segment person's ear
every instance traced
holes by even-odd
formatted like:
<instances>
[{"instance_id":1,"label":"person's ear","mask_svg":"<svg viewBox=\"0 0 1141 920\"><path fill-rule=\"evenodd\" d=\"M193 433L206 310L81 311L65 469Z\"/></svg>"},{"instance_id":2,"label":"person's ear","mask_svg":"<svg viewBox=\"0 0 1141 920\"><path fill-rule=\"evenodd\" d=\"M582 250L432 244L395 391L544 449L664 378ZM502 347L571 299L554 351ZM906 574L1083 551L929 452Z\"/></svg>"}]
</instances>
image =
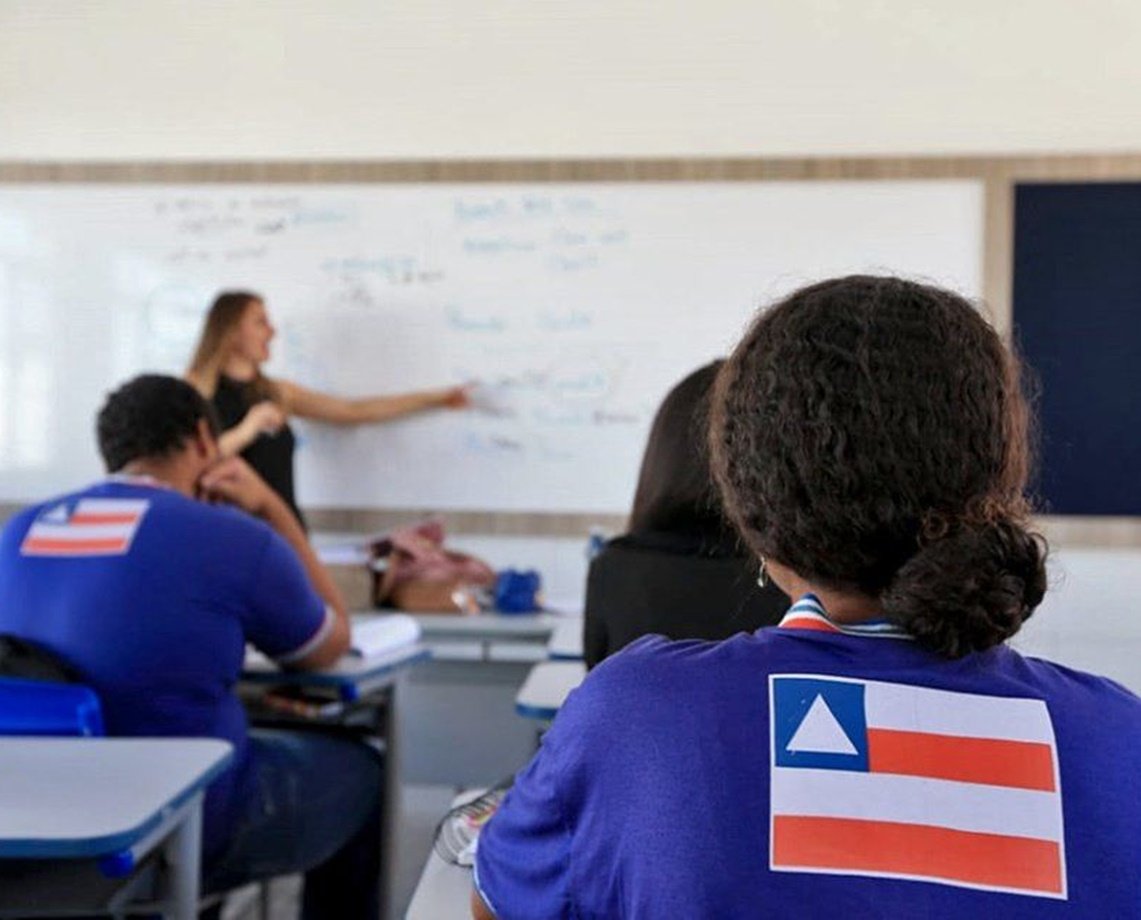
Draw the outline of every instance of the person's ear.
<instances>
[{"instance_id":1,"label":"person's ear","mask_svg":"<svg viewBox=\"0 0 1141 920\"><path fill-rule=\"evenodd\" d=\"M214 460L218 452L217 440L207 420L203 418L197 421L194 439L194 445L196 456L205 461L209 462Z\"/></svg>"}]
</instances>

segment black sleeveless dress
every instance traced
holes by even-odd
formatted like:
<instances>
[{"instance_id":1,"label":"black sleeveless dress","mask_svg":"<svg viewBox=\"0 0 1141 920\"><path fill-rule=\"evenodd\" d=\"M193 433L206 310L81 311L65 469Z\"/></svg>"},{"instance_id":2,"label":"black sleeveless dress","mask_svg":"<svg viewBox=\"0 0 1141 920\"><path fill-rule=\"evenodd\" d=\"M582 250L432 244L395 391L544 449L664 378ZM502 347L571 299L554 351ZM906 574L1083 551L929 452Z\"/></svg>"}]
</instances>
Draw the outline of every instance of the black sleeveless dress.
<instances>
[{"instance_id":1,"label":"black sleeveless dress","mask_svg":"<svg viewBox=\"0 0 1141 920\"><path fill-rule=\"evenodd\" d=\"M286 502L304 528L305 520L296 502L294 491L293 458L296 442L292 429L288 424L274 434L263 433L242 451L241 455ZM213 401L223 431L232 428L242 421L249 409L262 400L249 384L220 374Z\"/></svg>"}]
</instances>

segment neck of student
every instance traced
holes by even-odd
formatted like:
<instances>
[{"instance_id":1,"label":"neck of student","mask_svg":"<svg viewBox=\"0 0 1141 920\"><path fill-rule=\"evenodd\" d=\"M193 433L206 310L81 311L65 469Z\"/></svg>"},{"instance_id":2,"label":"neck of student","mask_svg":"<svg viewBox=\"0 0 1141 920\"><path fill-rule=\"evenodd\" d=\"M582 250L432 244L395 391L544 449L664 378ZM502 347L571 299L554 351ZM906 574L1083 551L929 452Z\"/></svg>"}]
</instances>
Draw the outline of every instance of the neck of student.
<instances>
[{"instance_id":1,"label":"neck of student","mask_svg":"<svg viewBox=\"0 0 1141 920\"><path fill-rule=\"evenodd\" d=\"M197 481L200 473L197 468L182 458L140 458L125 465L118 472L125 475L150 478L191 498L197 495Z\"/></svg>"},{"instance_id":2,"label":"neck of student","mask_svg":"<svg viewBox=\"0 0 1141 920\"><path fill-rule=\"evenodd\" d=\"M258 376L259 366L255 361L240 355L231 355L222 364L220 370L222 374L234 380L245 382L254 380Z\"/></svg>"},{"instance_id":3,"label":"neck of student","mask_svg":"<svg viewBox=\"0 0 1141 920\"><path fill-rule=\"evenodd\" d=\"M882 607L876 598L856 592L846 592L820 585L802 577L791 569L770 559L766 564L766 572L772 579L794 602L806 594L813 594L818 598L830 620L842 624L854 624L882 618Z\"/></svg>"}]
</instances>

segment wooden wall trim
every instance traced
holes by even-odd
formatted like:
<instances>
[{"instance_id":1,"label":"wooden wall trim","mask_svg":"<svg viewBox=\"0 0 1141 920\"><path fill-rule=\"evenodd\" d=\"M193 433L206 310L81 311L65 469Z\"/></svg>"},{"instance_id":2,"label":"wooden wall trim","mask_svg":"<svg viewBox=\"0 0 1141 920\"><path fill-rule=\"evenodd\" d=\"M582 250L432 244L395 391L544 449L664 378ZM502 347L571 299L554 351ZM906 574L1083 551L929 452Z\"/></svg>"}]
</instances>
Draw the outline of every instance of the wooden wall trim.
<instances>
[{"instance_id":1,"label":"wooden wall trim","mask_svg":"<svg viewBox=\"0 0 1141 920\"><path fill-rule=\"evenodd\" d=\"M441 520L448 534L461 537L465 535L547 537L581 539L584 543L593 528L599 528L608 535L618 535L626 530L627 516L609 513L485 512L427 509L374 509L316 508L304 510L308 522L315 531L376 534L431 518Z\"/></svg>"},{"instance_id":2,"label":"wooden wall trim","mask_svg":"<svg viewBox=\"0 0 1141 920\"><path fill-rule=\"evenodd\" d=\"M517 537L544 537L586 539L591 529L597 527L610 535L625 532L627 521L626 515L578 513L477 512L456 510L408 509L306 508L305 513L311 528L316 532L379 534L396 527L432 518L440 519L450 535L457 537L471 535ZM1039 516L1033 524L1053 546L1129 548L1141 548L1141 519L1129 517L1073 517ZM24 507L22 503L0 502L0 525Z\"/></svg>"},{"instance_id":3,"label":"wooden wall trim","mask_svg":"<svg viewBox=\"0 0 1141 920\"><path fill-rule=\"evenodd\" d=\"M1092 547L1126 549L1141 549L1141 518L1129 517L1079 517L1043 516L1036 519L1035 523L1052 547Z\"/></svg>"},{"instance_id":4,"label":"wooden wall trim","mask_svg":"<svg viewBox=\"0 0 1141 920\"><path fill-rule=\"evenodd\" d=\"M1009 178L992 174L985 179L982 265L983 269L982 288L983 300L996 329L1009 343L1013 324L1013 288L1014 204L1013 183Z\"/></svg>"},{"instance_id":5,"label":"wooden wall trim","mask_svg":"<svg viewBox=\"0 0 1141 920\"><path fill-rule=\"evenodd\" d=\"M1141 153L1020 156L833 157L807 158L584 159L568 160L526 159L484 160L355 161L118 161L92 162L0 161L0 183L60 182L201 183L254 182L282 183L425 182L557 182L751 181L857 179L981 179L1075 181L1141 179Z\"/></svg>"},{"instance_id":6,"label":"wooden wall trim","mask_svg":"<svg viewBox=\"0 0 1141 920\"><path fill-rule=\"evenodd\" d=\"M331 507L304 509L308 524L313 531L326 533L381 534L395 528L434 518L442 521L448 534L452 536L480 535L487 536L575 538L585 542L592 529L599 528L608 535L618 535L626 530L627 516L608 513L473 512L464 510L414 509L372 509ZM0 502L0 526L27 505L17 502Z\"/></svg>"}]
</instances>

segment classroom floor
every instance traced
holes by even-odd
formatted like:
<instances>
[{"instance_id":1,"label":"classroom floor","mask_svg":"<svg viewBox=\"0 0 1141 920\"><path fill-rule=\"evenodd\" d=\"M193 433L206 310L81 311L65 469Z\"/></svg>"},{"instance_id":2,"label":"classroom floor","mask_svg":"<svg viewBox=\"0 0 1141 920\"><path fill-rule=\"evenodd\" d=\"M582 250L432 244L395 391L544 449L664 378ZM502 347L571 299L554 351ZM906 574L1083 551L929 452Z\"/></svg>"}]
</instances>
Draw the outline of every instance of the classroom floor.
<instances>
[{"instance_id":1,"label":"classroom floor","mask_svg":"<svg viewBox=\"0 0 1141 920\"><path fill-rule=\"evenodd\" d=\"M441 785L405 785L395 872L396 918L403 917L431 848L433 833L440 818L447 810L457 791L454 787ZM270 920L295 920L299 916L300 876L293 876L273 880L270 899ZM259 920L259 900L257 887L252 886L230 895L223 913L223 920Z\"/></svg>"}]
</instances>

